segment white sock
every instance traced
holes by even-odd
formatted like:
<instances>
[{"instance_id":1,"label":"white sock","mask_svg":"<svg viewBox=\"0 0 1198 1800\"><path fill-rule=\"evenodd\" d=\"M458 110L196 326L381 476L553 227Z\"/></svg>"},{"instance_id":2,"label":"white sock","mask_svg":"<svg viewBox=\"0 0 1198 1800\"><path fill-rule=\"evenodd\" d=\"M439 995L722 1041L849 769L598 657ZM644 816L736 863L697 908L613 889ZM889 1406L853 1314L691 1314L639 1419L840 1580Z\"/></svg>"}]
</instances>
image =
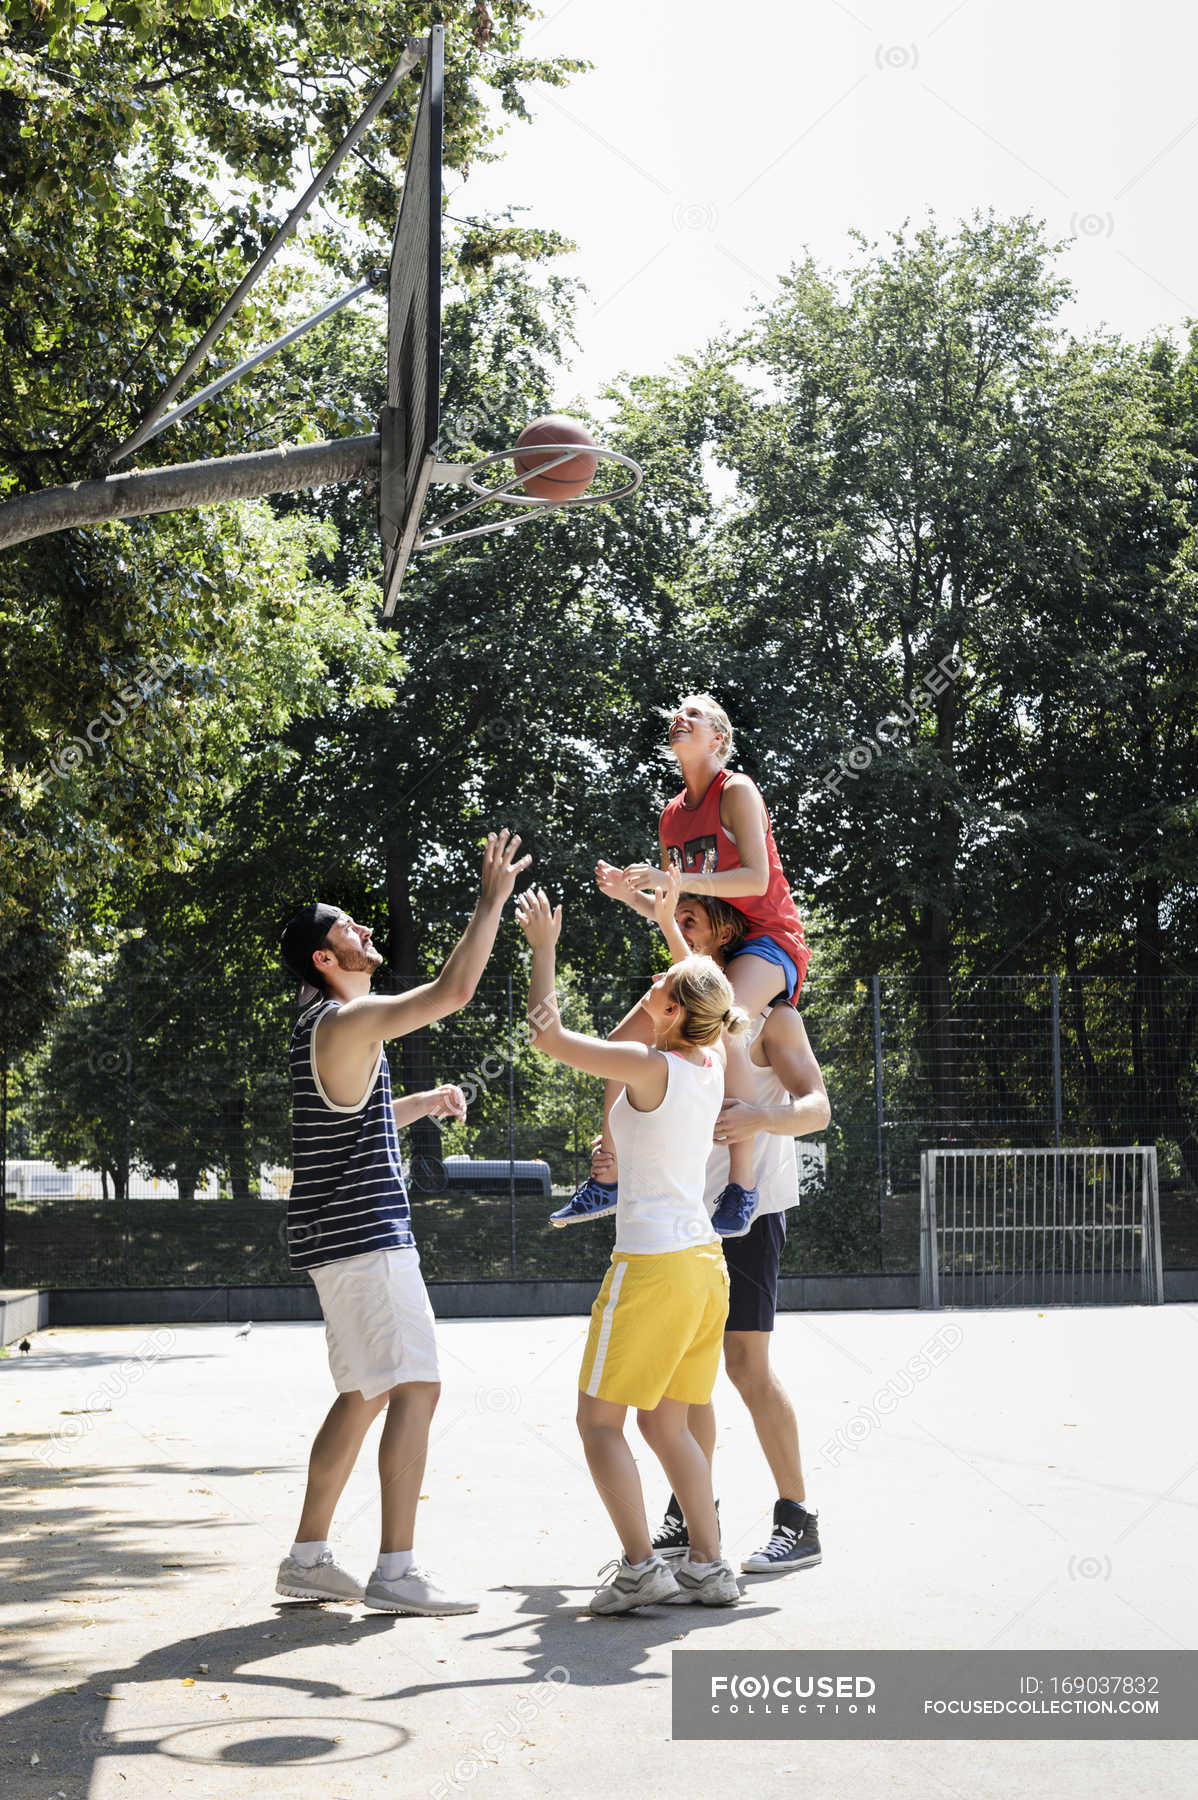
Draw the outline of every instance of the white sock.
<instances>
[{"instance_id":1,"label":"white sock","mask_svg":"<svg viewBox=\"0 0 1198 1800\"><path fill-rule=\"evenodd\" d=\"M309 1568L314 1566L322 1553L328 1550L329 1546L327 1540L316 1540L305 1542L294 1542L290 1552L291 1558L303 1567Z\"/></svg>"},{"instance_id":2,"label":"white sock","mask_svg":"<svg viewBox=\"0 0 1198 1800\"><path fill-rule=\"evenodd\" d=\"M400 1579L411 1571L415 1563L414 1550L405 1550L379 1553L378 1562L379 1574L383 1580L392 1581Z\"/></svg>"},{"instance_id":3,"label":"white sock","mask_svg":"<svg viewBox=\"0 0 1198 1800\"><path fill-rule=\"evenodd\" d=\"M653 1559L652 1554L649 1559L634 1563L625 1559L626 1565L630 1571L638 1574L648 1568Z\"/></svg>"},{"instance_id":4,"label":"white sock","mask_svg":"<svg viewBox=\"0 0 1198 1800\"><path fill-rule=\"evenodd\" d=\"M689 1571L701 1576L705 1575L718 1565L714 1562L698 1562L687 1557L686 1566Z\"/></svg>"}]
</instances>

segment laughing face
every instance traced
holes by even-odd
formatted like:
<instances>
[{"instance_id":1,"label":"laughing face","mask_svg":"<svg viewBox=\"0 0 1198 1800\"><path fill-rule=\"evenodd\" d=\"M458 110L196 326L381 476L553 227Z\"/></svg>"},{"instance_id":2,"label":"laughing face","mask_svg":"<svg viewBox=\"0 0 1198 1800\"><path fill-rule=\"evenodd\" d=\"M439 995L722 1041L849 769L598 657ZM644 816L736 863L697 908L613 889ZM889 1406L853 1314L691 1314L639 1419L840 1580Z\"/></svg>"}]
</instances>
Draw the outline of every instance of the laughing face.
<instances>
[{"instance_id":1,"label":"laughing face","mask_svg":"<svg viewBox=\"0 0 1198 1800\"><path fill-rule=\"evenodd\" d=\"M372 928L356 924L347 914L342 916L327 934L324 947L333 954L338 967L347 972L374 972L385 960L372 943Z\"/></svg>"},{"instance_id":2,"label":"laughing face","mask_svg":"<svg viewBox=\"0 0 1198 1800\"><path fill-rule=\"evenodd\" d=\"M705 710L696 698L691 697L682 700L671 717L668 732L669 748L677 755L693 755L697 754L718 755L722 746L721 734L711 722Z\"/></svg>"}]
</instances>

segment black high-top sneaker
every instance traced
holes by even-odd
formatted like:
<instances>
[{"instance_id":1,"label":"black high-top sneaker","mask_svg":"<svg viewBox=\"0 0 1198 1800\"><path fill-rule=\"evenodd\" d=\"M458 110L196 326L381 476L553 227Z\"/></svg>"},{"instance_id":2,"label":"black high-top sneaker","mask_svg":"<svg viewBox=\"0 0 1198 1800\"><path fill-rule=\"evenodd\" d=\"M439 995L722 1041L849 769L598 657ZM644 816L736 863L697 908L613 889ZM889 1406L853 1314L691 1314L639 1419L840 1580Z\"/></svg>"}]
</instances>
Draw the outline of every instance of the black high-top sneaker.
<instances>
[{"instance_id":1,"label":"black high-top sneaker","mask_svg":"<svg viewBox=\"0 0 1198 1800\"><path fill-rule=\"evenodd\" d=\"M688 1556L690 1546L688 1530L680 1504L671 1492L664 1518L651 1540L653 1552L671 1563ZM719 1506L718 1499L715 1504L718 1518Z\"/></svg>"},{"instance_id":2,"label":"black high-top sneaker","mask_svg":"<svg viewBox=\"0 0 1198 1800\"><path fill-rule=\"evenodd\" d=\"M815 1566L821 1562L822 1554L818 1530L818 1515L801 1504L781 1498L775 1505L773 1515L773 1535L764 1547L742 1561L741 1570L747 1573L770 1573Z\"/></svg>"}]
</instances>

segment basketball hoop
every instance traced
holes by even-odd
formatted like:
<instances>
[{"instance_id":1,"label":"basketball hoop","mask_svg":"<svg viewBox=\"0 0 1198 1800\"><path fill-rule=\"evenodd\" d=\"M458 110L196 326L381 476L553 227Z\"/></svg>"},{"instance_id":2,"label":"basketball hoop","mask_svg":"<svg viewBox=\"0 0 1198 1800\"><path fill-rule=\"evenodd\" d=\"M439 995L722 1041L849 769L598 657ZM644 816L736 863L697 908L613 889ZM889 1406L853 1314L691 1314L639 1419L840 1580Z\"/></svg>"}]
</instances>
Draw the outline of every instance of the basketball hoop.
<instances>
[{"instance_id":1,"label":"basketball hoop","mask_svg":"<svg viewBox=\"0 0 1198 1800\"><path fill-rule=\"evenodd\" d=\"M530 471L514 473L509 480L496 484L482 480L484 472L513 459L521 448L517 446L488 456L470 465L436 461L430 479L439 485L467 487L473 497L417 532L411 550L431 550L472 537L512 528L543 512L604 504L629 496L643 484L644 470L630 457L599 445L587 446L586 454L619 467L612 471L616 484L570 498L537 498L522 491ZM537 445L535 475L540 478L560 465L580 456L578 443ZM521 510L487 522L453 530L445 529L491 502ZM621 481L618 469L629 472Z\"/></svg>"}]
</instances>

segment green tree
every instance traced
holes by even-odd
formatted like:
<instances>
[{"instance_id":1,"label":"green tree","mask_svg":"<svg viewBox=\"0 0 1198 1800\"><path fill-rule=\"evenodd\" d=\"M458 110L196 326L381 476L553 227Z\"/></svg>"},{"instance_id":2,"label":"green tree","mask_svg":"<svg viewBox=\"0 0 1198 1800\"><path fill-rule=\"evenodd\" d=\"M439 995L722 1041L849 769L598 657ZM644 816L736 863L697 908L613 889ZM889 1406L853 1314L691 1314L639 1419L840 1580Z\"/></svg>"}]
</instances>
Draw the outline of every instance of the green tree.
<instances>
[{"instance_id":1,"label":"green tree","mask_svg":"<svg viewBox=\"0 0 1198 1800\"><path fill-rule=\"evenodd\" d=\"M809 262L793 270L754 328L696 375L717 456L735 473L738 493L691 575L679 646L695 671L722 666L719 688L744 731L745 762L767 792L786 796L778 827L791 877L852 942L860 973L899 959L921 980L934 1112L951 1117L953 964L964 951L983 967L1025 952L1043 962L1055 939L1054 895L1074 866L1070 841L1100 834L1092 792L1081 822L1056 803L1051 827L1030 788L1041 751L1046 686L1061 703L1049 711L1067 733L1102 661L1105 622L1138 609L1144 629L1175 634L1162 589L1176 532L1176 491L1164 491L1151 383L1141 356L1111 340L1067 341L1054 320L1068 290L1034 221L975 218L950 236L931 223L863 256L839 284ZM1129 569L1125 551L1139 533L1147 546Z\"/></svg>"},{"instance_id":2,"label":"green tree","mask_svg":"<svg viewBox=\"0 0 1198 1800\"><path fill-rule=\"evenodd\" d=\"M575 64L523 56L524 0L443 7L274 1L239 12L221 0L196 0L183 10L159 0L79 6L0 2L0 267L0 498L89 474L136 420L282 220L303 159L323 160L394 62L406 38L443 17L448 36L447 161L457 169L492 151L488 90L518 114L528 82L562 82ZM336 594L311 582L307 566L330 542L313 520L260 507L111 527L37 542L4 559L0 606L5 705L0 721L0 822L3 846L0 941L38 926L63 947L109 908L113 875L134 865L185 864L204 844L198 818L213 794L245 778L249 740L268 745L293 715L325 704L325 672L334 659L358 676L357 704L376 703L401 665L373 621L374 575ZM256 292L220 345L207 377L310 305L313 292L384 262L419 81L410 81L375 121L290 260ZM283 393L265 381L200 410L177 437L176 456L201 457L259 443L263 433L292 440L344 429L347 411L311 388ZM544 249L548 237L500 225L493 240L483 224L470 233L470 255L482 267L495 246ZM44 1016L54 997L48 979L34 1007Z\"/></svg>"}]
</instances>

